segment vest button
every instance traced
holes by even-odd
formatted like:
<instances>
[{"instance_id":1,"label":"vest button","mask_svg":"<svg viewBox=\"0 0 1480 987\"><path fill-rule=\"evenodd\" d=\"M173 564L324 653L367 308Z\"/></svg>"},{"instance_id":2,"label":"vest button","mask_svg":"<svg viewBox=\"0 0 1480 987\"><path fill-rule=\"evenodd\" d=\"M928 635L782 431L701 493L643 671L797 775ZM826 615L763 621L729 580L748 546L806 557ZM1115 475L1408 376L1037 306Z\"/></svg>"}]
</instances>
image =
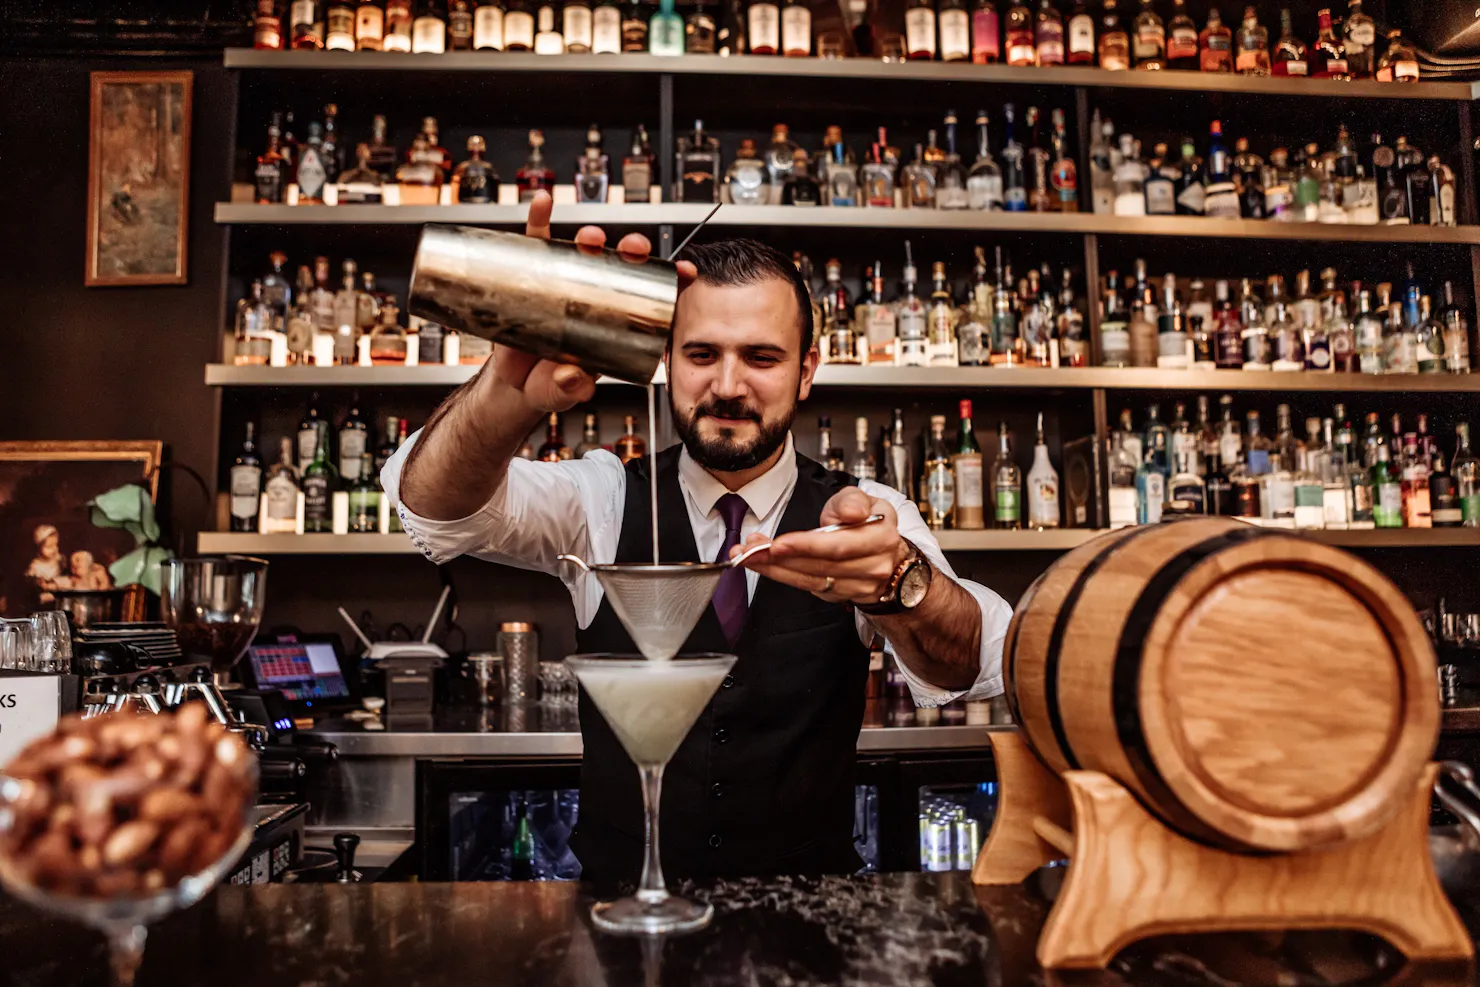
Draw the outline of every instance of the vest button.
<instances>
[{"instance_id":1,"label":"vest button","mask_svg":"<svg viewBox=\"0 0 1480 987\"><path fill-rule=\"evenodd\" d=\"M725 728L721 727L715 730L714 735L715 741L720 744L727 744L729 737L728 731Z\"/></svg>"},{"instance_id":2,"label":"vest button","mask_svg":"<svg viewBox=\"0 0 1480 987\"><path fill-rule=\"evenodd\" d=\"M735 682L732 675L726 675L722 683L722 687L726 689L734 688Z\"/></svg>"},{"instance_id":3,"label":"vest button","mask_svg":"<svg viewBox=\"0 0 1480 987\"><path fill-rule=\"evenodd\" d=\"M722 794L722 788L720 784L716 782L711 787L711 795L714 797L720 797Z\"/></svg>"},{"instance_id":4,"label":"vest button","mask_svg":"<svg viewBox=\"0 0 1480 987\"><path fill-rule=\"evenodd\" d=\"M721 837L717 834L713 834L709 837L708 842L709 846L716 849L720 847L722 843Z\"/></svg>"}]
</instances>

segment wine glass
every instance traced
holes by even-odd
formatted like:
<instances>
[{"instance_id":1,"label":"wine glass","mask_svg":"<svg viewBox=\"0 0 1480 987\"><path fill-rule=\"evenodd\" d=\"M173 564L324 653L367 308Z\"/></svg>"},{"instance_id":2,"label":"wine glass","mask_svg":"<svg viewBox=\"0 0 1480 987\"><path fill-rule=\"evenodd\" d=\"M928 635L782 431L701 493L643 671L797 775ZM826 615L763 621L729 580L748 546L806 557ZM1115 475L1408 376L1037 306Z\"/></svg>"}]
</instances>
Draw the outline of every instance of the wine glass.
<instances>
[{"instance_id":1,"label":"wine glass","mask_svg":"<svg viewBox=\"0 0 1480 987\"><path fill-rule=\"evenodd\" d=\"M714 914L712 905L671 895L666 888L659 851L659 812L663 770L737 659L729 654L700 654L656 661L633 655L589 654L569 656L566 661L576 678L610 726L639 770L645 813L645 853L640 883L636 895L594 905L590 913L597 928L618 934L645 935L693 931L707 925Z\"/></svg>"},{"instance_id":2,"label":"wine glass","mask_svg":"<svg viewBox=\"0 0 1480 987\"><path fill-rule=\"evenodd\" d=\"M227 685L231 670L246 651L257 632L264 610L267 561L245 556L226 556L185 559L167 559L161 563L161 607L164 620L176 633L182 652L186 655L209 655L217 688Z\"/></svg>"}]
</instances>

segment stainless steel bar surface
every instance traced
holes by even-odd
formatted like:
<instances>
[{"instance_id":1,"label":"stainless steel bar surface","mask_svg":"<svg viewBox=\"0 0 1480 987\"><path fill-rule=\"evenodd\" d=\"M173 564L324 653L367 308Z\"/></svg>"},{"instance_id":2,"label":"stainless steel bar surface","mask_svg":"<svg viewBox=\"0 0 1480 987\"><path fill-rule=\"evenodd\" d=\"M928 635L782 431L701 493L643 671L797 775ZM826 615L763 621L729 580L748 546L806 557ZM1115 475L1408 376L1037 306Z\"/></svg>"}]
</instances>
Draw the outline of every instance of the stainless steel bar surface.
<instances>
[{"instance_id":1,"label":"stainless steel bar surface","mask_svg":"<svg viewBox=\"0 0 1480 987\"><path fill-rule=\"evenodd\" d=\"M504 231L429 223L421 233L409 291L408 311L419 317L545 358L575 364L594 374L603 374L640 384L650 383L665 351L678 292L678 276L673 263L653 258L637 263L610 249L590 253L567 241L544 240Z\"/></svg>"}]
</instances>

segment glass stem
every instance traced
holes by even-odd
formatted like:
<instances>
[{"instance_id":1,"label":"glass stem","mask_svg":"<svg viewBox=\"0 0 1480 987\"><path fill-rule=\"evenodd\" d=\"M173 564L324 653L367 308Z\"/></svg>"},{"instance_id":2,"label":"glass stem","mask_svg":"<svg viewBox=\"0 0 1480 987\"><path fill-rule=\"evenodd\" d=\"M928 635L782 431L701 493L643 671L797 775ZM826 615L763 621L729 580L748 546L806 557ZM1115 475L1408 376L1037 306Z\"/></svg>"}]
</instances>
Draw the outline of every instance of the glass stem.
<instances>
[{"instance_id":1,"label":"glass stem","mask_svg":"<svg viewBox=\"0 0 1480 987\"><path fill-rule=\"evenodd\" d=\"M659 814L664 764L651 765L639 765L639 770L645 810L645 852L643 869L637 896L642 903L653 904L665 900L668 896L660 858L659 841Z\"/></svg>"},{"instance_id":2,"label":"glass stem","mask_svg":"<svg viewBox=\"0 0 1480 987\"><path fill-rule=\"evenodd\" d=\"M107 932L113 987L133 987L136 975L142 961L146 942L147 929L143 924L131 925L126 923L110 927Z\"/></svg>"}]
</instances>

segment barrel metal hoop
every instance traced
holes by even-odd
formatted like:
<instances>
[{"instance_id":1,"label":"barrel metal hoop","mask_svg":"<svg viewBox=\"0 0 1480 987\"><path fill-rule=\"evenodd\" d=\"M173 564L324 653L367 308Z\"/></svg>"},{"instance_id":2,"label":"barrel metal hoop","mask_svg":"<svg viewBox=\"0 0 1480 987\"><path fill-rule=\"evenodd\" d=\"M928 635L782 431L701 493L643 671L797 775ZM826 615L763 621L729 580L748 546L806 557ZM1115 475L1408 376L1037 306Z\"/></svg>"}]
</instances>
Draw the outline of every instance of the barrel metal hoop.
<instances>
[{"instance_id":1,"label":"barrel metal hoop","mask_svg":"<svg viewBox=\"0 0 1480 987\"><path fill-rule=\"evenodd\" d=\"M1010 623L1008 634L1003 647L1004 676L1007 687L1003 692L1013 721L1027 736L1017 699L1016 652L1018 638L1021 626L1021 617ZM1046 572L1039 575L1027 589L1019 601L1016 609L1018 614L1026 613L1047 574Z\"/></svg>"},{"instance_id":2,"label":"barrel metal hoop","mask_svg":"<svg viewBox=\"0 0 1480 987\"><path fill-rule=\"evenodd\" d=\"M1145 525L1117 540L1088 563L1069 588L1059 606L1049 640L1044 665L1044 687L1047 712L1054 737L1070 769L1078 770L1081 766L1069 742L1059 703L1058 675L1062 645L1069 621L1074 613L1077 602L1089 580L1102 565L1123 547L1146 533L1157 530L1157 525Z\"/></svg>"},{"instance_id":3,"label":"barrel metal hoop","mask_svg":"<svg viewBox=\"0 0 1480 987\"><path fill-rule=\"evenodd\" d=\"M1150 807L1162 814L1184 835L1214 847L1247 852L1248 848L1218 832L1195 816L1169 787L1152 758L1141 725L1139 711L1139 691L1145 639L1160 612L1161 605L1169 591L1195 566L1224 549L1275 533L1252 525L1246 525L1185 549L1148 579L1128 614L1115 652L1112 685L1112 707L1117 734L1130 767L1152 803Z\"/></svg>"}]
</instances>

